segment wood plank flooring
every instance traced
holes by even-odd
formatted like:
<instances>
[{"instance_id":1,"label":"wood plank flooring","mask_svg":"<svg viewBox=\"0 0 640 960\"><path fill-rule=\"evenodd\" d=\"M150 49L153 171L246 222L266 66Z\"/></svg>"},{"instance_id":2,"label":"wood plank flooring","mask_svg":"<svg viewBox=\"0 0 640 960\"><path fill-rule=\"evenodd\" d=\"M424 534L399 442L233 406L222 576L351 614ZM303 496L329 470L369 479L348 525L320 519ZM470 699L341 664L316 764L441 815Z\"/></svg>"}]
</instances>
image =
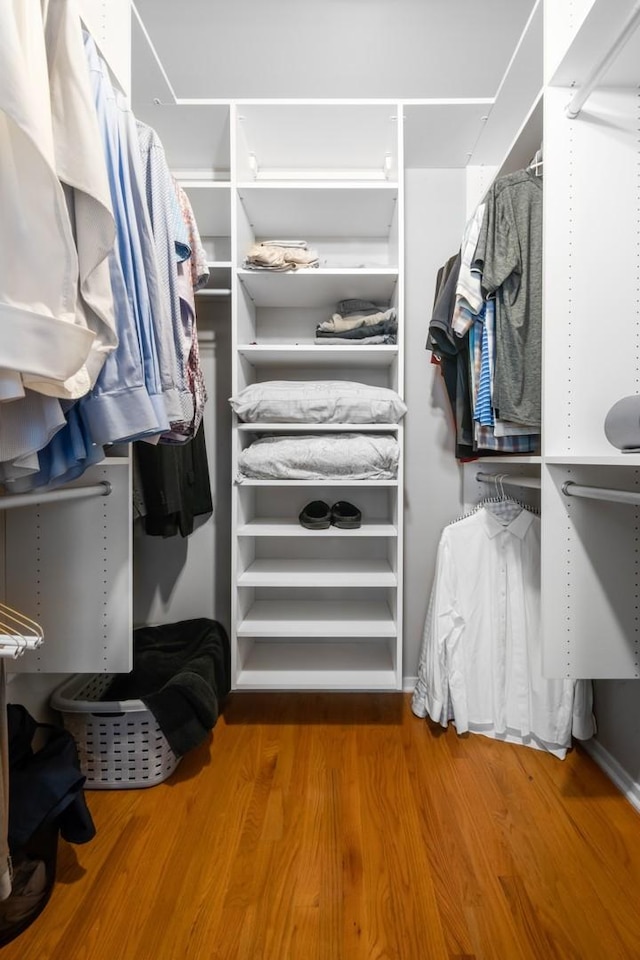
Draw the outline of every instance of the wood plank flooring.
<instances>
[{"instance_id":1,"label":"wood plank flooring","mask_svg":"<svg viewBox=\"0 0 640 960\"><path fill-rule=\"evenodd\" d=\"M640 956L640 817L583 751L573 750L564 762L541 752L439 729L412 716L406 695L238 694L231 697L210 743L186 756L170 781L147 790L87 793L98 832L93 842L77 848L61 843L57 885L45 912L23 935L0 951L2 960L448 960L638 960Z\"/></svg>"}]
</instances>

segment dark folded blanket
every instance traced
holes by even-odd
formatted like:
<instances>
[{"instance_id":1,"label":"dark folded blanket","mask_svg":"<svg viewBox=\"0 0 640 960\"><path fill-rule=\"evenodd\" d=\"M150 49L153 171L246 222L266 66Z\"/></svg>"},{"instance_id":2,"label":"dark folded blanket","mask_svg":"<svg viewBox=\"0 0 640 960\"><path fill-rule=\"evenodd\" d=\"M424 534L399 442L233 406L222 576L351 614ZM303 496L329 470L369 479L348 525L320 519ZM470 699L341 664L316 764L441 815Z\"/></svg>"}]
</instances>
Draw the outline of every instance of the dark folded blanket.
<instances>
[{"instance_id":1,"label":"dark folded blanket","mask_svg":"<svg viewBox=\"0 0 640 960\"><path fill-rule=\"evenodd\" d=\"M141 699L154 716L175 754L181 756L205 740L208 733L215 725L221 704L230 689L230 650L228 637L221 624L213 620L201 618L155 627L143 627L134 631L134 665L131 673L117 676L103 695L104 700Z\"/></svg>"}]
</instances>

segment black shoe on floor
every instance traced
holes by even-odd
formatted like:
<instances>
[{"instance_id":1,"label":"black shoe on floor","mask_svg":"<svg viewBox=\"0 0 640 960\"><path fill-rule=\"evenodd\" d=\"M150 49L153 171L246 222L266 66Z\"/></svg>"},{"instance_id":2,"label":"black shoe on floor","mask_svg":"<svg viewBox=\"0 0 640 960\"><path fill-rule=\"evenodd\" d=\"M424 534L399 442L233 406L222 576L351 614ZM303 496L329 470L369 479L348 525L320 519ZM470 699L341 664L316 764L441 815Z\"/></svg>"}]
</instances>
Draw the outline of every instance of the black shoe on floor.
<instances>
[{"instance_id":1,"label":"black shoe on floor","mask_svg":"<svg viewBox=\"0 0 640 960\"><path fill-rule=\"evenodd\" d=\"M331 511L328 505L324 501L316 500L307 504L299 514L299 522L304 527L312 530L329 528L331 521Z\"/></svg>"},{"instance_id":2,"label":"black shoe on floor","mask_svg":"<svg viewBox=\"0 0 640 960\"><path fill-rule=\"evenodd\" d=\"M331 523L338 528L347 529L358 529L361 525L361 511L351 503L344 501L338 501L331 507Z\"/></svg>"}]
</instances>

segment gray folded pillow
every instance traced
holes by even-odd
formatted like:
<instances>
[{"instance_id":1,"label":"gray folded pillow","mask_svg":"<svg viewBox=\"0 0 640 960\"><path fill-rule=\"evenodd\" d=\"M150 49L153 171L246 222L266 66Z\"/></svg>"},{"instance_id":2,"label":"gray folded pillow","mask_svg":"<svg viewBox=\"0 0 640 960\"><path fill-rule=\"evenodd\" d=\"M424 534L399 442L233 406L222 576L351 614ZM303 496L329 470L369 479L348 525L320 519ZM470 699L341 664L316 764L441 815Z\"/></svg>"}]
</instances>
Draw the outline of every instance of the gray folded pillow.
<instances>
[{"instance_id":1,"label":"gray folded pillow","mask_svg":"<svg viewBox=\"0 0 640 960\"><path fill-rule=\"evenodd\" d=\"M397 393L391 389L347 381L268 381L249 385L229 400L232 408L241 420L248 422L311 423L397 423L406 412L407 407Z\"/></svg>"}]
</instances>

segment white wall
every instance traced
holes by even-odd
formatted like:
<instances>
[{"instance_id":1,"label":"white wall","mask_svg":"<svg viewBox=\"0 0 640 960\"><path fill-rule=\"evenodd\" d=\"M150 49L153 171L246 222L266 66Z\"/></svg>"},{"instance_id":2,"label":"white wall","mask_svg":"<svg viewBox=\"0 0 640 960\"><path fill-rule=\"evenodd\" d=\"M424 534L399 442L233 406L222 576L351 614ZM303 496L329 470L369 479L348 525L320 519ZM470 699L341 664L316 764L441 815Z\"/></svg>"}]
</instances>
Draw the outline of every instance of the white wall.
<instances>
[{"instance_id":1,"label":"white wall","mask_svg":"<svg viewBox=\"0 0 640 960\"><path fill-rule=\"evenodd\" d=\"M595 682L595 713L598 729L596 740L620 765L640 795L640 680L608 681Z\"/></svg>"},{"instance_id":2,"label":"white wall","mask_svg":"<svg viewBox=\"0 0 640 960\"><path fill-rule=\"evenodd\" d=\"M425 348L438 268L459 248L465 221L465 170L425 170L411 169L405 175L406 272L405 321L406 332L405 363L406 402L405 523L404 684L416 675L424 622L434 571L437 546L442 528L461 512L461 473L454 456L453 432L448 402L439 371L430 361L432 356Z\"/></svg>"}]
</instances>

